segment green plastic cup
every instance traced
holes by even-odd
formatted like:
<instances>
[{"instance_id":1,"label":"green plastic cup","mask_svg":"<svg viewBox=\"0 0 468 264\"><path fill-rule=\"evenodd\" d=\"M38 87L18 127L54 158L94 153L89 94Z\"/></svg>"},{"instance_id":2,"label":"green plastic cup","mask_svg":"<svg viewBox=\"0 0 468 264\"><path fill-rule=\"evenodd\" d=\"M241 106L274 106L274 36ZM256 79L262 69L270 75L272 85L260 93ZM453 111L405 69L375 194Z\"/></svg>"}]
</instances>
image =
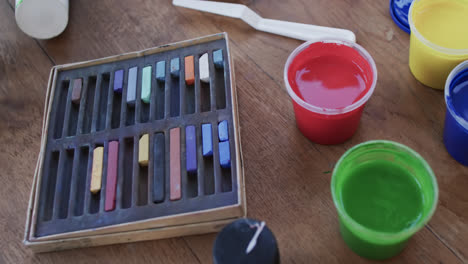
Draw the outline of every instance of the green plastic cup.
<instances>
[{"instance_id":1,"label":"green plastic cup","mask_svg":"<svg viewBox=\"0 0 468 264\"><path fill-rule=\"evenodd\" d=\"M336 165L332 176L331 187L332 197L338 212L341 236L349 247L360 256L372 259L385 259L390 258L398 254L403 250L411 236L421 229L430 219L435 211L438 198L438 187L435 175L428 164L418 153L403 145L392 141L377 140L361 143L348 150L340 159Z\"/></svg>"}]
</instances>

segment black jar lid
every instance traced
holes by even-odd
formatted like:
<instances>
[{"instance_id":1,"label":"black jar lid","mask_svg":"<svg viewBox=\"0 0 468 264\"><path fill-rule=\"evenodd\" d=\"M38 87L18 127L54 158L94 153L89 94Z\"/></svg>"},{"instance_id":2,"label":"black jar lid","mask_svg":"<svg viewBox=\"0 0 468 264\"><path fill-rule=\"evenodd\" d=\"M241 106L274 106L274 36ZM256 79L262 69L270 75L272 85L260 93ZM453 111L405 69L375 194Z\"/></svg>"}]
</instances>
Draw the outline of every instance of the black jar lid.
<instances>
[{"instance_id":1,"label":"black jar lid","mask_svg":"<svg viewBox=\"0 0 468 264\"><path fill-rule=\"evenodd\" d=\"M279 253L277 243L273 233L271 231L264 223L256 220L244 218L235 221L223 228L215 240L213 251L213 258L214 264L254 263L270 264L271 263L279 263Z\"/></svg>"}]
</instances>

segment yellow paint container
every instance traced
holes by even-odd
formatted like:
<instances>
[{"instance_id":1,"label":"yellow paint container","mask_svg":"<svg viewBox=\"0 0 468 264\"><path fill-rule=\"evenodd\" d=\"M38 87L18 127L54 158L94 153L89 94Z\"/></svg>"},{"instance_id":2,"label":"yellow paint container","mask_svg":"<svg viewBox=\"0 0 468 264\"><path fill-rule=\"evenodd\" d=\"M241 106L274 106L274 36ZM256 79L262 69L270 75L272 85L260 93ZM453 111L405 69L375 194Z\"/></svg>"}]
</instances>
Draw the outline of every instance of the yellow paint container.
<instances>
[{"instance_id":1,"label":"yellow paint container","mask_svg":"<svg viewBox=\"0 0 468 264\"><path fill-rule=\"evenodd\" d=\"M412 4L409 11L409 23L411 30L409 58L409 64L411 71L417 80L430 87L438 89L443 89L447 78L452 69L464 60L468 60L468 0L415 0Z\"/></svg>"}]
</instances>

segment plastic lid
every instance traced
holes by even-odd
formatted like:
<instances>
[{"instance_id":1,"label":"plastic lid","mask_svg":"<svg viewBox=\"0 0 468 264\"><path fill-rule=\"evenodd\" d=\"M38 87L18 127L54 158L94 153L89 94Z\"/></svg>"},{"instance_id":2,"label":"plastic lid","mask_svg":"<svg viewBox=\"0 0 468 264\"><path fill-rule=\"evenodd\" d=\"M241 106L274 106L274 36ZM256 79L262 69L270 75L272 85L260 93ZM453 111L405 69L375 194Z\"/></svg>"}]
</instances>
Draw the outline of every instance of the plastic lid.
<instances>
[{"instance_id":1,"label":"plastic lid","mask_svg":"<svg viewBox=\"0 0 468 264\"><path fill-rule=\"evenodd\" d=\"M446 104L447 105L447 109L455 120L463 127L468 131L468 120L460 114L459 109L457 109L453 103L452 95L453 89L462 84L465 89L464 83L468 80L468 60L461 63L452 70L448 77L446 82L444 91ZM461 87L457 89L461 89Z\"/></svg>"},{"instance_id":2,"label":"plastic lid","mask_svg":"<svg viewBox=\"0 0 468 264\"><path fill-rule=\"evenodd\" d=\"M468 81L468 69L464 69L456 75L450 83L450 89L452 89L456 86L457 86L463 82L464 82Z\"/></svg>"},{"instance_id":3,"label":"plastic lid","mask_svg":"<svg viewBox=\"0 0 468 264\"><path fill-rule=\"evenodd\" d=\"M397 25L403 30L408 33L411 33L410 28L408 20L408 15L410 7L413 1L414 0L390 0L390 13L392 18Z\"/></svg>"},{"instance_id":4,"label":"plastic lid","mask_svg":"<svg viewBox=\"0 0 468 264\"><path fill-rule=\"evenodd\" d=\"M258 263L267 264L275 264L279 263L279 253L276 240L270 229L262 222L251 219L244 218L235 221L223 228L221 232L218 235L214 244L213 253L213 260L214 264L254 264Z\"/></svg>"}]
</instances>

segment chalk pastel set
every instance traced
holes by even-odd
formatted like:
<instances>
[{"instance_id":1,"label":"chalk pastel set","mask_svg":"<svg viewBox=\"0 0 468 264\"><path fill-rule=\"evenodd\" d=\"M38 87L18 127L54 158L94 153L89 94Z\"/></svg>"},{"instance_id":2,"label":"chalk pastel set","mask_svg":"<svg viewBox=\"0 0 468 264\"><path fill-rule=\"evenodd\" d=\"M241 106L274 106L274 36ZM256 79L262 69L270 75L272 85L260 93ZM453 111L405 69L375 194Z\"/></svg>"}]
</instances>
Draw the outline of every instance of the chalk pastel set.
<instances>
[{"instance_id":1,"label":"chalk pastel set","mask_svg":"<svg viewBox=\"0 0 468 264\"><path fill-rule=\"evenodd\" d=\"M41 150L31 198L25 243L35 251L48 251L60 249L135 241L217 231L222 225L245 215L243 176L237 117L237 105L227 34L219 34L98 60L53 67L50 77Z\"/></svg>"}]
</instances>

